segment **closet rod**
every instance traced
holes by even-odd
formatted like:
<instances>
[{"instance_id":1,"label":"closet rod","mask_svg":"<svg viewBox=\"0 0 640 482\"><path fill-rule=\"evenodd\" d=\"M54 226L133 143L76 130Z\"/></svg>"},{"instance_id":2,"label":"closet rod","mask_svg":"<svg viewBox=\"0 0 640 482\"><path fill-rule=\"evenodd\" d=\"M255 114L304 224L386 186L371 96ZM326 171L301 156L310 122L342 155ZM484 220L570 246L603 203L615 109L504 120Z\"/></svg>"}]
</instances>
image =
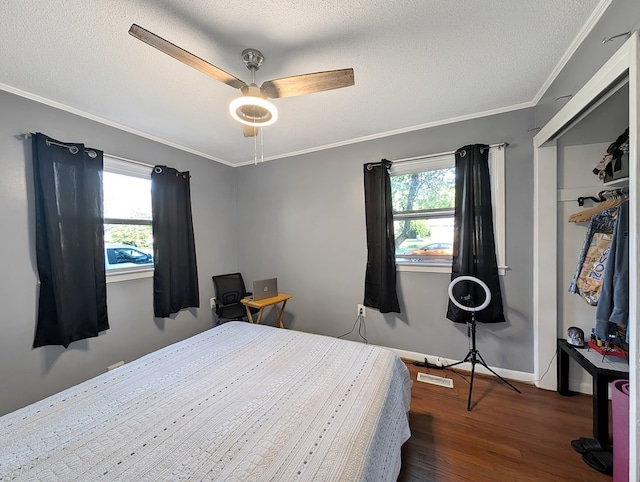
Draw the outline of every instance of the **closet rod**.
<instances>
[{"instance_id":1,"label":"closet rod","mask_svg":"<svg viewBox=\"0 0 640 482\"><path fill-rule=\"evenodd\" d=\"M393 163L398 163L418 160L431 158L444 156L451 155L455 154L456 151L448 151L439 153L429 154L408 158L394 160L389 161ZM509 144L505 142L503 143L493 144L489 145L489 148L500 148L498 149L506 148Z\"/></svg>"},{"instance_id":2,"label":"closet rod","mask_svg":"<svg viewBox=\"0 0 640 482\"><path fill-rule=\"evenodd\" d=\"M628 188L617 188L615 189L603 190L598 193L597 197L593 196L581 196L577 198L578 206L583 206L585 200L591 200L598 203L602 202L619 197L623 196L628 195Z\"/></svg>"},{"instance_id":3,"label":"closet rod","mask_svg":"<svg viewBox=\"0 0 640 482\"><path fill-rule=\"evenodd\" d=\"M113 159L122 161L139 165L150 168L154 168L155 166L150 164L122 157L106 153L103 155ZM66 146L68 145L50 141L48 141L48 144L58 145L58 146L71 148L76 146ZM30 139L32 136L29 132L20 136L24 140Z\"/></svg>"}]
</instances>

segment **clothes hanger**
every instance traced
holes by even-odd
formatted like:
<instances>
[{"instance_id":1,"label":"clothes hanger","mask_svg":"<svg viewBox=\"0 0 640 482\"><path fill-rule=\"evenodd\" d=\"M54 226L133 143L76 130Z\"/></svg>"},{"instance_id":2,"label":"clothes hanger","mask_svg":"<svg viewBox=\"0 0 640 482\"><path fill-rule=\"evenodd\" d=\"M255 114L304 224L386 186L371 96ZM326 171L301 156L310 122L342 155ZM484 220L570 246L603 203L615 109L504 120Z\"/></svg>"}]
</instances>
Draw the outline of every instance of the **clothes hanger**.
<instances>
[{"instance_id":1,"label":"clothes hanger","mask_svg":"<svg viewBox=\"0 0 640 482\"><path fill-rule=\"evenodd\" d=\"M627 200L627 196L622 189L617 189L612 191L602 191L598 194L598 198L605 199L598 205L593 207L570 215L568 221L577 223L590 221L593 216L594 215L607 209L616 207L623 202Z\"/></svg>"}]
</instances>

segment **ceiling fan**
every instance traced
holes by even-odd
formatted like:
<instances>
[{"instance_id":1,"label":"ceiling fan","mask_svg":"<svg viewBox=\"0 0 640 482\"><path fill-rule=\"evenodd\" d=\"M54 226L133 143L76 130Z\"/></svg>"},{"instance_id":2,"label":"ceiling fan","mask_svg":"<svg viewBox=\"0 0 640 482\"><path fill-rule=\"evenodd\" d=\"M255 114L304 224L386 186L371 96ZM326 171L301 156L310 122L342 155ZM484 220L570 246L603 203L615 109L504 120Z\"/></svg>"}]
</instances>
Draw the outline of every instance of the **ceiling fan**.
<instances>
[{"instance_id":1,"label":"ceiling fan","mask_svg":"<svg viewBox=\"0 0 640 482\"><path fill-rule=\"evenodd\" d=\"M257 136L257 128L272 124L277 120L277 109L266 98L278 98L309 94L354 85L354 73L352 68L311 73L266 81L259 88L255 83L255 73L263 63L264 57L259 50L249 48L242 51L242 60L251 72L251 84L245 82L134 23L128 31L131 35L166 54L230 86L241 90L243 95L230 103L230 114L242 124L245 138Z\"/></svg>"}]
</instances>

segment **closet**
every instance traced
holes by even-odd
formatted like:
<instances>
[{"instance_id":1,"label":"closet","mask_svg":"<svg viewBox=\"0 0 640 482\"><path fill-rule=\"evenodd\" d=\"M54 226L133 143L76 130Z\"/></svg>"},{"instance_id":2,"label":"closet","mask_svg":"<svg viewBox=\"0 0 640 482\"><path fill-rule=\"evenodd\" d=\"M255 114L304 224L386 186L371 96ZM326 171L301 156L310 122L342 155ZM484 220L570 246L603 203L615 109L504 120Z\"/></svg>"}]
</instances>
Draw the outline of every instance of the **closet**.
<instances>
[{"instance_id":1,"label":"closet","mask_svg":"<svg viewBox=\"0 0 640 482\"><path fill-rule=\"evenodd\" d=\"M583 327L587 339L595 322L595 311L576 295L567 293L586 231L584 225L570 225L567 221L570 214L590 206L589 201L581 209L576 201L578 197L596 195L605 188L590 171L603 156L608 146L629 126L629 178L626 182L629 196L629 343L629 377L631 384L630 409L630 480L637 480L640 473L637 454L640 447L638 374L639 364L638 350L640 339L638 324L640 317L637 293L640 286L640 273L638 262L639 207L638 196L638 140L640 136L639 111L640 94L639 49L638 35L636 32L539 132L534 138L534 269L533 278L535 378L539 387L552 390L557 388L555 359L556 339L565 337L568 326Z\"/></svg>"},{"instance_id":2,"label":"closet","mask_svg":"<svg viewBox=\"0 0 640 482\"><path fill-rule=\"evenodd\" d=\"M599 292L590 293L582 282L575 289L584 295L569 291L570 285L582 260L580 256L589 227L590 213L617 202L613 199L606 203L593 201L604 193L614 193L618 189L628 189L628 177L625 181L604 183L592 172L604 156L608 147L628 126L629 113L628 94L628 84L626 84L572 129L557 139L557 206L558 222L557 226L558 257L557 266L558 338L566 337L568 327L581 327L587 339L595 326L596 310L595 302ZM572 390L591 394L591 376L576 366L570 369L570 386ZM598 235L596 242L602 249L608 245L611 237ZM612 365L625 363L614 359ZM577 218L582 222L569 222ZM578 199L582 200L583 206L579 205Z\"/></svg>"}]
</instances>

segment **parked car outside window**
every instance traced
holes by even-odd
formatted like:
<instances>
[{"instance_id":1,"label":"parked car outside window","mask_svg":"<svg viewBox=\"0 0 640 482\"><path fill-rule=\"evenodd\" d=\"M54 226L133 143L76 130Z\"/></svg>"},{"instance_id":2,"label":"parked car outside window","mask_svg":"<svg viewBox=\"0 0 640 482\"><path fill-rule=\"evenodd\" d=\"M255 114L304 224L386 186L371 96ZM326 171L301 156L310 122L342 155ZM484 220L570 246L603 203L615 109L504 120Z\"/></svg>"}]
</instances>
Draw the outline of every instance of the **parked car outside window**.
<instances>
[{"instance_id":1,"label":"parked car outside window","mask_svg":"<svg viewBox=\"0 0 640 482\"><path fill-rule=\"evenodd\" d=\"M145 265L153 265L153 258L152 254L145 252L140 248L125 244L105 244L105 259L106 269L139 267Z\"/></svg>"},{"instance_id":2,"label":"parked car outside window","mask_svg":"<svg viewBox=\"0 0 640 482\"><path fill-rule=\"evenodd\" d=\"M452 256L453 252L451 243L430 243L420 248L413 250L408 254L412 255L416 255L435 256L439 255L446 256Z\"/></svg>"}]
</instances>

